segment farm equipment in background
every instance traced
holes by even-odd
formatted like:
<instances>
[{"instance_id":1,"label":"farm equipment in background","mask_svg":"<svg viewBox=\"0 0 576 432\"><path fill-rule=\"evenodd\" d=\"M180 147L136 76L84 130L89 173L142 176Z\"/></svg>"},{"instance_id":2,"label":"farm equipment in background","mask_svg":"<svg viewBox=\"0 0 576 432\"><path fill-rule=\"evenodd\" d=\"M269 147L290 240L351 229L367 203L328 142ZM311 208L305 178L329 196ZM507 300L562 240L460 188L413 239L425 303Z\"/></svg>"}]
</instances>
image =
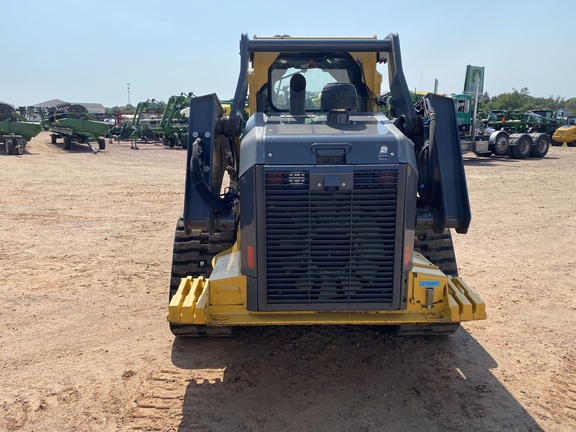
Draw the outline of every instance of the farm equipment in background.
<instances>
[{"instance_id":1,"label":"farm equipment in background","mask_svg":"<svg viewBox=\"0 0 576 432\"><path fill-rule=\"evenodd\" d=\"M18 113L11 105L0 103L0 144L3 144L6 154L11 155L20 155L24 153L27 143L42 131L42 125L37 122L27 121L25 117Z\"/></svg>"},{"instance_id":2,"label":"farm equipment in background","mask_svg":"<svg viewBox=\"0 0 576 432\"><path fill-rule=\"evenodd\" d=\"M126 121L119 123L109 129L105 136L111 142L115 140L116 141L128 140L134 131L134 127L132 125L131 121Z\"/></svg>"},{"instance_id":3,"label":"farm equipment in background","mask_svg":"<svg viewBox=\"0 0 576 432\"><path fill-rule=\"evenodd\" d=\"M44 107L24 106L20 106L17 110L22 117L27 121L37 122L41 123L43 130L49 130L48 118L49 114L49 109Z\"/></svg>"},{"instance_id":4,"label":"farm equipment in background","mask_svg":"<svg viewBox=\"0 0 576 432\"><path fill-rule=\"evenodd\" d=\"M128 135L127 139L131 141L131 148L137 148L136 141L140 140L144 142L159 140L159 136L156 132L157 125L161 116L165 109L165 105L163 102L150 99L138 103L131 123L126 124L126 133L122 136Z\"/></svg>"},{"instance_id":5,"label":"farm equipment in background","mask_svg":"<svg viewBox=\"0 0 576 432\"><path fill-rule=\"evenodd\" d=\"M536 132L545 133L551 136L557 128L564 124L563 120L555 117L553 110L531 110L527 111L510 110L506 111L499 111L498 113L490 112L485 122L490 127L499 130L504 129L512 133L532 133Z\"/></svg>"},{"instance_id":6,"label":"farm equipment in background","mask_svg":"<svg viewBox=\"0 0 576 432\"><path fill-rule=\"evenodd\" d=\"M264 325L383 325L401 334L448 334L458 330L461 321L485 319L485 304L458 275L450 229L466 234L471 218L467 188L453 99L430 93L414 105L403 73L398 35L391 34L385 38L301 39L288 36L250 39L243 34L240 43L240 72L230 114L226 115L215 93L191 99L183 217L176 224L169 295L168 320L174 336L227 336L235 326ZM393 121L379 112L381 77L376 65L388 64ZM251 118L244 122L243 115L247 94Z\"/></svg>"},{"instance_id":7,"label":"farm equipment in background","mask_svg":"<svg viewBox=\"0 0 576 432\"><path fill-rule=\"evenodd\" d=\"M553 140L552 145L557 146L561 146L565 141L569 147L576 147L576 117L567 117L566 120L567 124L563 125L556 129L552 137Z\"/></svg>"},{"instance_id":8,"label":"farm equipment in background","mask_svg":"<svg viewBox=\"0 0 576 432\"><path fill-rule=\"evenodd\" d=\"M52 108L49 117L50 122L51 140L52 144L56 144L58 139L63 139L64 149L69 151L72 142L88 145L93 152L97 154L98 150L90 143L96 141L100 150L104 150L106 142L104 137L109 130L109 126L106 122L97 121L88 115L87 109L81 105L69 105L62 108Z\"/></svg>"},{"instance_id":9,"label":"farm equipment in background","mask_svg":"<svg viewBox=\"0 0 576 432\"><path fill-rule=\"evenodd\" d=\"M151 99L137 103L134 115L128 120L128 115L124 115L120 112L116 112L116 121L117 125L110 129L106 136L111 141L131 140L131 148L138 149L136 141L147 142L159 140L156 130L160 117L164 111L166 105L162 102Z\"/></svg>"},{"instance_id":10,"label":"farm equipment in background","mask_svg":"<svg viewBox=\"0 0 576 432\"><path fill-rule=\"evenodd\" d=\"M520 117L509 118L504 117L498 122L492 120L484 122L480 121L474 113L474 106L473 95L467 94L455 94L453 98L456 109L456 115L461 141L462 153L472 152L478 156L488 157L493 154L518 159L524 159L529 157L542 158L547 154L551 141L550 134L538 130L537 125L544 130L548 130L548 123L540 116L536 114L528 115L524 114ZM528 118L533 119L528 122Z\"/></svg>"},{"instance_id":11,"label":"farm equipment in background","mask_svg":"<svg viewBox=\"0 0 576 432\"><path fill-rule=\"evenodd\" d=\"M190 101L193 96L191 92L187 94L183 93L178 96L171 96L168 101L159 124L155 129L158 135L162 137L162 142L169 147L179 146L183 148L187 148L188 140L188 118L183 110L190 107Z\"/></svg>"}]
</instances>

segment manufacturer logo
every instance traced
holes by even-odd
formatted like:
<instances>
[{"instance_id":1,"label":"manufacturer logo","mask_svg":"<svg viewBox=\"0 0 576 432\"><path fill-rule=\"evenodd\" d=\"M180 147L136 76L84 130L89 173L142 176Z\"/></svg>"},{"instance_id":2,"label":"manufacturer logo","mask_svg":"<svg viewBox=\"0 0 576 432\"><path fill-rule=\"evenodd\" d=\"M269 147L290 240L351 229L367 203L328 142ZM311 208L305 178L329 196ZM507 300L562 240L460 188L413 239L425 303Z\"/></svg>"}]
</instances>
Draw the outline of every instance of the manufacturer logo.
<instances>
[{"instance_id":1,"label":"manufacturer logo","mask_svg":"<svg viewBox=\"0 0 576 432\"><path fill-rule=\"evenodd\" d=\"M381 147L379 153L379 158L380 160L389 158L388 157L388 147L384 145L382 146Z\"/></svg>"}]
</instances>

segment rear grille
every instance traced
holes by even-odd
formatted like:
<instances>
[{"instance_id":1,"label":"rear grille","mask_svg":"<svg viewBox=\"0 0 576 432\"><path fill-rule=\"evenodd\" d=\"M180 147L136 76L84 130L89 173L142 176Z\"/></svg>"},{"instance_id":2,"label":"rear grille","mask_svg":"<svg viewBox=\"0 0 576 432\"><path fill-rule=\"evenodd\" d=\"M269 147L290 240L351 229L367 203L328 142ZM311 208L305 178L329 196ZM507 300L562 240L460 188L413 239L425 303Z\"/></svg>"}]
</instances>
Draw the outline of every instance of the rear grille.
<instances>
[{"instance_id":1,"label":"rear grille","mask_svg":"<svg viewBox=\"0 0 576 432\"><path fill-rule=\"evenodd\" d=\"M332 309L351 309L366 305L389 305L393 302L398 188L398 171L358 171L354 173L354 185L352 189L336 191L310 190L310 172L274 172L265 172L266 209L267 295L267 305L326 305Z\"/></svg>"}]
</instances>

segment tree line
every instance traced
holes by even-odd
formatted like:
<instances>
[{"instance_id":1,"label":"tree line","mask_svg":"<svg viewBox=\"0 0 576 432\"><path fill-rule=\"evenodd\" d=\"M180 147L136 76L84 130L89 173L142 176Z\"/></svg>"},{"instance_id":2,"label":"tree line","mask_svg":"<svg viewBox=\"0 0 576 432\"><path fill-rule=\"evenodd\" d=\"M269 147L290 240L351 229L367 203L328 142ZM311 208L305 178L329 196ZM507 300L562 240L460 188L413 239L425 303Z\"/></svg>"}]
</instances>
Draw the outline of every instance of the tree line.
<instances>
[{"instance_id":1,"label":"tree line","mask_svg":"<svg viewBox=\"0 0 576 432\"><path fill-rule=\"evenodd\" d=\"M510 93L503 93L497 96L490 97L486 92L481 99L481 106L483 111L498 110L518 110L522 111L533 110L551 110L555 112L561 110L567 113L571 113L576 116L576 98L572 98L566 99L559 96L549 96L548 98L540 97L534 97L529 94L528 88L524 87L518 91L514 87Z\"/></svg>"},{"instance_id":2,"label":"tree line","mask_svg":"<svg viewBox=\"0 0 576 432\"><path fill-rule=\"evenodd\" d=\"M502 94L492 97L485 93L480 97L479 104L479 109L485 112L492 110L518 110L522 111L535 110L551 110L555 112L561 110L576 116L576 97L567 99L559 96L549 96L548 98L540 97L534 97L529 94L529 89L525 87L519 90L513 88L511 92ZM125 113L134 113L135 107L131 105L121 107L116 106L111 108L106 108L106 115L112 115L118 111Z\"/></svg>"}]
</instances>

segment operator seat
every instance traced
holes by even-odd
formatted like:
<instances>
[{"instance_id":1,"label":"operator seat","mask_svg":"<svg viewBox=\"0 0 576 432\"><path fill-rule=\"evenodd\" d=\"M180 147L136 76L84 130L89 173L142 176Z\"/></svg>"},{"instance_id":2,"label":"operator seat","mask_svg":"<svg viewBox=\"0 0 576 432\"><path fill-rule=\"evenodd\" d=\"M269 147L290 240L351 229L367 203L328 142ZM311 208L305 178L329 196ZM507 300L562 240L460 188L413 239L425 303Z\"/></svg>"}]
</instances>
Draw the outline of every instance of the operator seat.
<instances>
[{"instance_id":1,"label":"operator seat","mask_svg":"<svg viewBox=\"0 0 576 432\"><path fill-rule=\"evenodd\" d=\"M321 110L329 112L328 113L327 121L331 123L345 124L349 122L349 112L356 109L357 97L356 87L350 83L329 83L324 86L321 93Z\"/></svg>"}]
</instances>

